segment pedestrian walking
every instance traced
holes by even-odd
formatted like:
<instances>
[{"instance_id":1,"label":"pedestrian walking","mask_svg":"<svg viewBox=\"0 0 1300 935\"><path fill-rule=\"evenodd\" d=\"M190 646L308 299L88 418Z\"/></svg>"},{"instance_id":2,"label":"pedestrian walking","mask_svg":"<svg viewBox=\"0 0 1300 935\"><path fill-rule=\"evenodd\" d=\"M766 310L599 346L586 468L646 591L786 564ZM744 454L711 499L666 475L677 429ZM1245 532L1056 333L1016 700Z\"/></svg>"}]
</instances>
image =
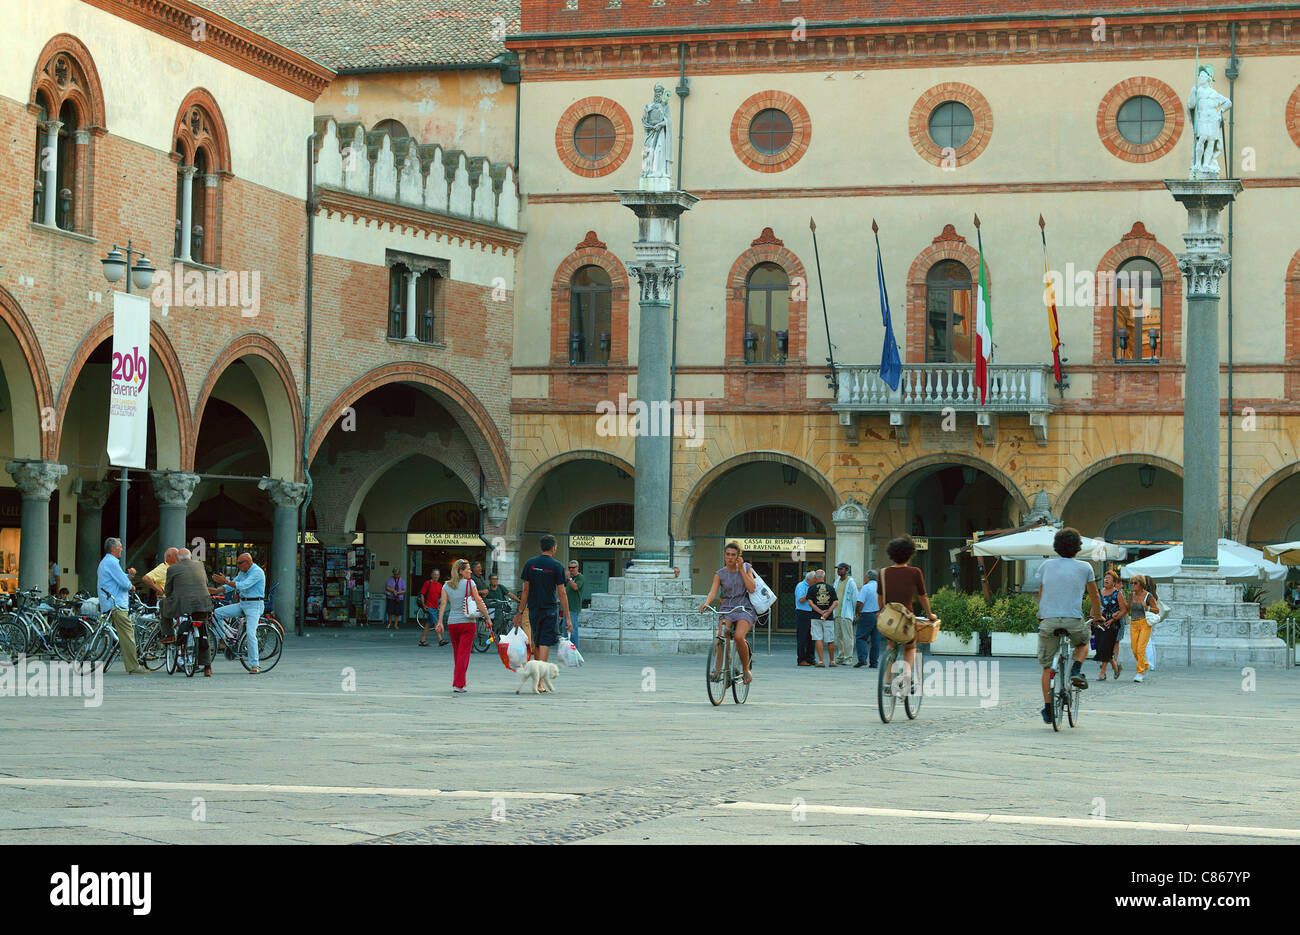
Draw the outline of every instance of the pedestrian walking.
<instances>
[{"instance_id":1,"label":"pedestrian walking","mask_svg":"<svg viewBox=\"0 0 1300 935\"><path fill-rule=\"evenodd\" d=\"M571 640L576 648L578 644L579 620L584 594L585 577L579 572L579 563L575 560L570 560L566 578L566 586L568 590L570 619L572 623Z\"/></svg>"},{"instance_id":2,"label":"pedestrian walking","mask_svg":"<svg viewBox=\"0 0 1300 935\"><path fill-rule=\"evenodd\" d=\"M879 608L877 572L870 570L866 574L867 580L857 592L856 611L856 630L855 637L857 660L856 667L867 665L871 668L877 668L880 645L880 635L876 625Z\"/></svg>"},{"instance_id":3,"label":"pedestrian walking","mask_svg":"<svg viewBox=\"0 0 1300 935\"><path fill-rule=\"evenodd\" d=\"M836 610L835 591L827 582L824 570L819 568L809 595L809 602L812 606L811 623L811 637L815 645L816 655L815 667L835 667L834 655L835 647L835 614Z\"/></svg>"},{"instance_id":4,"label":"pedestrian walking","mask_svg":"<svg viewBox=\"0 0 1300 935\"><path fill-rule=\"evenodd\" d=\"M535 656L542 661L548 661L551 647L558 645L561 613L568 631L572 632L571 612L565 585L566 569L555 558L557 542L554 536L544 535L541 539L541 554L527 560L522 570L523 587L520 612L516 613L514 620L517 626L522 616L522 608L527 607Z\"/></svg>"},{"instance_id":5,"label":"pedestrian walking","mask_svg":"<svg viewBox=\"0 0 1300 935\"><path fill-rule=\"evenodd\" d=\"M132 586L130 579L137 572L133 567L123 571L120 560L124 546L119 538L111 537L105 541L105 554L98 567L97 585L101 611L107 611L116 632L127 674L150 674L150 670L139 664L136 650L133 623L128 613L129 605L129 596Z\"/></svg>"},{"instance_id":6,"label":"pedestrian walking","mask_svg":"<svg viewBox=\"0 0 1300 935\"><path fill-rule=\"evenodd\" d=\"M858 587L851 573L851 565L842 562L837 565L837 578L835 585L837 600L837 609L835 615L835 642L837 650L834 662L841 665L848 665L854 663L856 604Z\"/></svg>"},{"instance_id":7,"label":"pedestrian walking","mask_svg":"<svg viewBox=\"0 0 1300 935\"><path fill-rule=\"evenodd\" d=\"M1147 659L1146 650L1153 627L1148 621L1148 614L1159 614L1159 608L1157 599L1153 592L1153 585L1149 576L1135 575L1132 580L1132 597L1129 602L1130 624L1130 643L1136 662L1136 670L1133 682L1143 682L1144 673L1151 667Z\"/></svg>"},{"instance_id":8,"label":"pedestrian walking","mask_svg":"<svg viewBox=\"0 0 1300 935\"><path fill-rule=\"evenodd\" d=\"M427 639L429 628L437 618L443 586L440 579L440 569L431 569L430 577L423 586L418 598L423 612L424 622L422 636L418 645L427 646ZM446 645L448 641L439 635L439 646Z\"/></svg>"},{"instance_id":9,"label":"pedestrian walking","mask_svg":"<svg viewBox=\"0 0 1300 935\"><path fill-rule=\"evenodd\" d=\"M224 588L228 596L239 598L215 611L215 617L223 622L239 617L244 618L247 636L246 644L250 675L260 674L259 647L256 630L264 609L266 580L264 571L254 563L251 554L245 552L236 557L236 566L239 572L233 580L222 574L213 575L213 580ZM238 643L239 629L235 628L234 642ZM232 644L228 643L228 648L233 648Z\"/></svg>"},{"instance_id":10,"label":"pedestrian walking","mask_svg":"<svg viewBox=\"0 0 1300 935\"><path fill-rule=\"evenodd\" d=\"M1113 570L1107 570L1103 576L1103 585L1100 591L1102 621L1092 628L1095 645L1095 659L1100 665L1099 680L1106 681L1108 666L1113 667L1116 680L1120 675L1123 667L1118 658L1118 644L1124 619L1128 611L1128 603L1119 584L1119 575Z\"/></svg>"},{"instance_id":11,"label":"pedestrian walking","mask_svg":"<svg viewBox=\"0 0 1300 935\"><path fill-rule=\"evenodd\" d=\"M404 618L404 609L406 590L406 585L400 568L395 570L386 583L385 589L387 598L387 622L386 629L400 629L400 624Z\"/></svg>"},{"instance_id":12,"label":"pedestrian walking","mask_svg":"<svg viewBox=\"0 0 1300 935\"><path fill-rule=\"evenodd\" d=\"M810 569L805 573L804 580L797 585L794 592L795 600L795 607L797 666L813 666L813 658L811 628L812 607L807 599L816 577L815 571Z\"/></svg>"},{"instance_id":13,"label":"pedestrian walking","mask_svg":"<svg viewBox=\"0 0 1300 935\"><path fill-rule=\"evenodd\" d=\"M477 625L476 619L467 612L472 600L485 619L488 613L486 605L472 580L470 563L464 559L458 559L453 565L450 581L441 590L438 620L436 631L441 638L446 620L453 651L453 694L462 694L466 692L466 675Z\"/></svg>"},{"instance_id":14,"label":"pedestrian walking","mask_svg":"<svg viewBox=\"0 0 1300 935\"><path fill-rule=\"evenodd\" d=\"M60 566L55 561L51 561L49 569L49 587L48 594L57 595L60 589L62 570Z\"/></svg>"}]
</instances>

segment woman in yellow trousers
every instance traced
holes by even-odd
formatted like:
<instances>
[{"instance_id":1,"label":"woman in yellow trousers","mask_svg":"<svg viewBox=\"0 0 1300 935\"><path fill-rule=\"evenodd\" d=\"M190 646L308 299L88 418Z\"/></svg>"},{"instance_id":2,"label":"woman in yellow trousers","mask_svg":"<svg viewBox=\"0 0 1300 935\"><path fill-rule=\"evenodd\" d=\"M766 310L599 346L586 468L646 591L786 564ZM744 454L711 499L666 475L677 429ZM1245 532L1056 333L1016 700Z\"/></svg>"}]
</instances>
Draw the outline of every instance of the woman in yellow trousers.
<instances>
[{"instance_id":1,"label":"woman in yellow trousers","mask_svg":"<svg viewBox=\"0 0 1300 935\"><path fill-rule=\"evenodd\" d=\"M1136 662L1135 682L1142 682L1144 674L1149 667L1146 657L1146 648L1153 628L1147 621L1147 613L1159 614L1159 606L1155 596L1151 590L1152 586L1149 577L1138 575L1133 577L1132 597L1130 603L1130 643Z\"/></svg>"}]
</instances>

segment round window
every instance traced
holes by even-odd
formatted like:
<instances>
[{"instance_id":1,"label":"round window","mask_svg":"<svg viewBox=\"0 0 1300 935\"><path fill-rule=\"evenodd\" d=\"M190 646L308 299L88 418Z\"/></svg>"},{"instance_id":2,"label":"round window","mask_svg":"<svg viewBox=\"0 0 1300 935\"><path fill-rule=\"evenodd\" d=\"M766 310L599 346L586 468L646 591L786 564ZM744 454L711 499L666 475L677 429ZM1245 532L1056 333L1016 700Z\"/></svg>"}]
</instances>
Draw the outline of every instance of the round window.
<instances>
[{"instance_id":1,"label":"round window","mask_svg":"<svg viewBox=\"0 0 1300 935\"><path fill-rule=\"evenodd\" d=\"M593 114L582 118L575 127L574 136L574 144L577 151L582 157L594 161L602 158L610 152L615 142L615 130L611 121L603 115Z\"/></svg>"},{"instance_id":2,"label":"round window","mask_svg":"<svg viewBox=\"0 0 1300 935\"><path fill-rule=\"evenodd\" d=\"M773 155L781 153L790 145L794 130L791 119L785 112L778 109L771 108L760 111L752 120L749 130L750 141L757 151L765 155Z\"/></svg>"},{"instance_id":3,"label":"round window","mask_svg":"<svg viewBox=\"0 0 1300 935\"><path fill-rule=\"evenodd\" d=\"M1161 104L1151 97L1143 96L1134 96L1121 105L1116 118L1117 127L1122 137L1129 142L1135 144L1143 144L1151 142L1157 138L1163 129L1165 121L1165 113Z\"/></svg>"},{"instance_id":4,"label":"round window","mask_svg":"<svg viewBox=\"0 0 1300 935\"><path fill-rule=\"evenodd\" d=\"M970 139L974 130L974 120L972 112L965 104L955 101L947 101L934 109L929 118L929 135L933 142L940 147L960 147Z\"/></svg>"}]
</instances>

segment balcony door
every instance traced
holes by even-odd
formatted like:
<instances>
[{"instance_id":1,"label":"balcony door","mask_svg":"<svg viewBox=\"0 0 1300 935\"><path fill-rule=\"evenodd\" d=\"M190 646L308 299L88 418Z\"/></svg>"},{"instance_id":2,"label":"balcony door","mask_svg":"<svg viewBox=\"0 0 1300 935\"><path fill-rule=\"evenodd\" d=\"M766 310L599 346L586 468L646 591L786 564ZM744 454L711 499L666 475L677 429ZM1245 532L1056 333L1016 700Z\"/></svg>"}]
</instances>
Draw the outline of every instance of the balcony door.
<instances>
[{"instance_id":1,"label":"balcony door","mask_svg":"<svg viewBox=\"0 0 1300 935\"><path fill-rule=\"evenodd\" d=\"M928 272L926 282L926 363L970 363L973 359L973 320L974 298L970 273L964 265L956 261L946 260L937 264Z\"/></svg>"}]
</instances>

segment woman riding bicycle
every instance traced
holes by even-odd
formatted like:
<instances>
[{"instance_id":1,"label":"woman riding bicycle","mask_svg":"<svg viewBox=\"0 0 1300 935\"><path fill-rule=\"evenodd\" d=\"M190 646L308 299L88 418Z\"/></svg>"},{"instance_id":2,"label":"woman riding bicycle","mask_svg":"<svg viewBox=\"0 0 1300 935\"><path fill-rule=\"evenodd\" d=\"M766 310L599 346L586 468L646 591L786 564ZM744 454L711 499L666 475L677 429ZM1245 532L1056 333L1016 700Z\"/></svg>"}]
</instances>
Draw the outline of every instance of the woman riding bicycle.
<instances>
[{"instance_id":1,"label":"woman riding bicycle","mask_svg":"<svg viewBox=\"0 0 1300 935\"><path fill-rule=\"evenodd\" d=\"M744 671L743 682L748 685L752 680L749 650L745 637L757 622L757 615L749 599L756 586L751 564L742 561L740 545L734 541L727 543L724 551L725 565L715 573L712 585L706 600L699 608L700 614L711 606L721 589L722 595L718 635L725 638L725 624L729 622L734 624L733 638L736 652ZM720 657L717 668L721 671L722 663Z\"/></svg>"},{"instance_id":2,"label":"woman riding bicycle","mask_svg":"<svg viewBox=\"0 0 1300 935\"><path fill-rule=\"evenodd\" d=\"M910 536L904 535L889 541L886 551L893 564L881 571L879 578L882 605L886 603L898 603L909 610L913 609L914 602L919 601L929 621L933 622L938 619L931 610L923 573L920 569L909 564L916 550L915 544ZM916 643L914 639L903 646L904 670L904 685L910 677L915 663ZM889 646L893 645L892 641L888 641Z\"/></svg>"}]
</instances>

